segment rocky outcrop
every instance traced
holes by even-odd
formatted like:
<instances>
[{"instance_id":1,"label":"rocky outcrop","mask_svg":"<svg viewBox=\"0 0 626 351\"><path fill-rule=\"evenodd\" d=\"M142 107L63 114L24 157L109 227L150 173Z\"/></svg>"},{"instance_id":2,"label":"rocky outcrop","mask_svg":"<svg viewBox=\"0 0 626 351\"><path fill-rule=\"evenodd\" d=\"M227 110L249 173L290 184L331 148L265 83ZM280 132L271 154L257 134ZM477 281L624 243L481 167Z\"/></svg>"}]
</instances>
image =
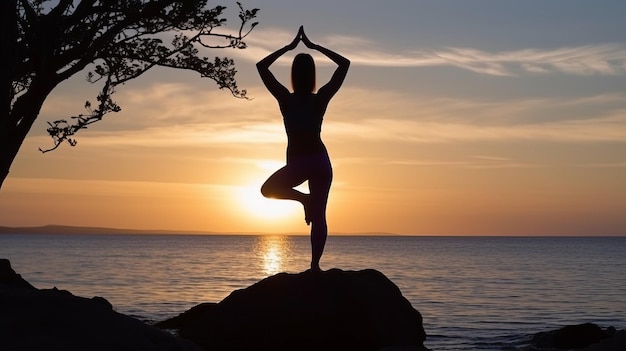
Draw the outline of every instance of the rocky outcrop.
<instances>
[{"instance_id":1,"label":"rocky outcrop","mask_svg":"<svg viewBox=\"0 0 626 351\"><path fill-rule=\"evenodd\" d=\"M197 319L201 317L205 313L217 305L216 303L206 302L207 303L202 303L193 307L187 311L175 317L160 322L154 323L156 327L164 329L170 329L176 331L192 322Z\"/></svg>"},{"instance_id":2,"label":"rocky outcrop","mask_svg":"<svg viewBox=\"0 0 626 351\"><path fill-rule=\"evenodd\" d=\"M622 351L626 350L626 330L618 330L607 338L603 339L598 343L593 344L581 350L582 351Z\"/></svg>"},{"instance_id":3,"label":"rocky outcrop","mask_svg":"<svg viewBox=\"0 0 626 351\"><path fill-rule=\"evenodd\" d=\"M150 350L188 351L297 350L421 351L426 337L422 324L422 317L401 294L398 288L380 272L374 270L346 271L335 269L320 273L305 272L297 274L281 273L267 278L245 289L235 291L220 303L203 303L176 317L156 324L159 328L172 329L188 340L183 339L133 318L117 313L106 299L100 297L86 298L75 296L67 291L54 289L37 289L13 270L8 260L0 258L0 350L7 351ZM610 327L605 329L590 323L566 326L557 330L537 333L526 350L626 351L626 331Z\"/></svg>"},{"instance_id":4,"label":"rocky outcrop","mask_svg":"<svg viewBox=\"0 0 626 351\"><path fill-rule=\"evenodd\" d=\"M218 304L200 306L177 321L166 321L163 326L178 327L181 336L190 339L207 350L354 350L426 350L423 345L426 337L420 314L401 293L397 286L381 273L375 270L349 271L333 269L320 273L305 272L297 274L281 273L267 278L245 289L235 291Z\"/></svg>"},{"instance_id":5,"label":"rocky outcrop","mask_svg":"<svg viewBox=\"0 0 626 351\"><path fill-rule=\"evenodd\" d=\"M66 291L55 289L36 289L12 269L8 260L0 258L0 350L18 351L70 351L151 350L157 351L162 350L198 351L200 349L188 341L177 338L157 328L153 327L133 318L115 312L109 302L102 297L87 298L77 297Z\"/></svg>"},{"instance_id":6,"label":"rocky outcrop","mask_svg":"<svg viewBox=\"0 0 626 351\"><path fill-rule=\"evenodd\" d=\"M376 270L346 271L335 269L320 273L305 272L297 274L281 273L265 279L245 289L235 291L220 303L203 303L176 317L158 324L160 328L177 330L183 339L133 318L117 313L106 299L100 297L86 298L75 296L67 291L54 289L37 289L12 270L8 260L0 259L0 350L14 351L133 350L209 351L246 350L396 350L413 351L426 350L423 345L426 335L423 328L421 316L402 295L398 287Z\"/></svg>"},{"instance_id":7,"label":"rocky outcrop","mask_svg":"<svg viewBox=\"0 0 626 351\"><path fill-rule=\"evenodd\" d=\"M35 290L33 289L37 289L29 283L13 270L11 266L10 261L6 259L0 259L0 287L7 289L13 288L18 289Z\"/></svg>"},{"instance_id":8,"label":"rocky outcrop","mask_svg":"<svg viewBox=\"0 0 626 351\"><path fill-rule=\"evenodd\" d=\"M593 351L622 351L626 350L626 331L618 331L612 327L604 329L597 325L592 323L586 323L582 324L572 325L565 326L559 329L535 334L530 342L533 349L543 350L547 349L554 350L570 350Z\"/></svg>"}]
</instances>

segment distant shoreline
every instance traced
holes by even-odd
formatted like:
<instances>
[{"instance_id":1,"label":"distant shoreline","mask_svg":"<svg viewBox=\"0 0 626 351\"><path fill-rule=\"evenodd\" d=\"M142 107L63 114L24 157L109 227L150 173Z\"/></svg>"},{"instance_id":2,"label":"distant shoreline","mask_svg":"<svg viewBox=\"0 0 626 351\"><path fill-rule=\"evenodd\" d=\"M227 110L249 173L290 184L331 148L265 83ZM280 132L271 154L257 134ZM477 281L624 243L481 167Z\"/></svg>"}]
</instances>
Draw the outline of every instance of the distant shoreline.
<instances>
[{"instance_id":1,"label":"distant shoreline","mask_svg":"<svg viewBox=\"0 0 626 351\"><path fill-rule=\"evenodd\" d=\"M46 225L42 226L20 227L0 226L0 235L7 234L13 234L76 235L212 235L219 236L238 235L242 236L275 235L308 236L308 233L299 233L291 232L287 233L257 232L224 232L204 231L182 230L137 229L131 229L104 227L89 227L61 225ZM422 235L418 234L402 234L386 232L344 233L328 233L333 236L360 236L401 237L460 237L493 238L502 237L511 238L518 237L523 238L527 237L530 238L573 237L589 238L616 237L614 238L626 237L626 234L622 235L543 235L539 234L519 235L451 235L447 234L443 235L431 234Z\"/></svg>"},{"instance_id":2,"label":"distant shoreline","mask_svg":"<svg viewBox=\"0 0 626 351\"><path fill-rule=\"evenodd\" d=\"M0 235L5 234L26 234L75 235L288 235L301 236L308 235L308 233L275 233L253 232L224 232L202 231L177 230L131 229L100 227L88 227L57 225L45 225L45 226L19 227L0 226ZM392 233L384 233L331 233L331 235L382 236L410 236Z\"/></svg>"},{"instance_id":3,"label":"distant shoreline","mask_svg":"<svg viewBox=\"0 0 626 351\"><path fill-rule=\"evenodd\" d=\"M202 235L215 235L220 233L205 231L185 231L163 230L121 229L123 228L93 227L67 226L61 225L44 225L46 226L23 227L16 227L0 226L0 234L52 234L91 235L114 234L153 234L164 235L179 234Z\"/></svg>"}]
</instances>

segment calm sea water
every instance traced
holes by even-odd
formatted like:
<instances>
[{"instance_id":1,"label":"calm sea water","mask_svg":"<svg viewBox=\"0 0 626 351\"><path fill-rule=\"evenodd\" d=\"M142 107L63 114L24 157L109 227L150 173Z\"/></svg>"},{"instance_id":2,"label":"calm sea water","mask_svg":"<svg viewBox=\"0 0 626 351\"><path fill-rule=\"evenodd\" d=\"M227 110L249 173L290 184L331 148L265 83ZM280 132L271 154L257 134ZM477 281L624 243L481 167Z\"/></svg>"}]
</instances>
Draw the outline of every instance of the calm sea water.
<instances>
[{"instance_id":1,"label":"calm sea water","mask_svg":"<svg viewBox=\"0 0 626 351\"><path fill-rule=\"evenodd\" d=\"M393 281L424 318L424 327L429 335L426 345L434 350L522 350L534 333L572 324L591 322L626 330L626 237L601 238L555 237L364 237L330 236L322 262L323 269L340 268L345 270L378 269ZM85 297L102 296L111 302L117 311L148 321L158 321L174 316L201 302L218 302L234 290L246 287L270 275L280 272L299 272L306 269L310 259L308 236L141 236L0 235L0 257L11 259L13 268L38 289L57 287Z\"/></svg>"}]
</instances>

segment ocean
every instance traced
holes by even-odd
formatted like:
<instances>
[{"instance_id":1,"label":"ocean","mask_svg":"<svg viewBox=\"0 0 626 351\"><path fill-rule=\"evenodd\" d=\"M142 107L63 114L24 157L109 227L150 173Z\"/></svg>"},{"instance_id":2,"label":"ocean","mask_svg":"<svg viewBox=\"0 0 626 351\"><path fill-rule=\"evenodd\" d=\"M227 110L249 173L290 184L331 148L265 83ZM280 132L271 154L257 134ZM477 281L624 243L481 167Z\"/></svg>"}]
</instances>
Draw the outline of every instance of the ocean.
<instances>
[{"instance_id":1,"label":"ocean","mask_svg":"<svg viewBox=\"0 0 626 351\"><path fill-rule=\"evenodd\" d=\"M408 236L334 236L330 235L321 262L323 269L359 270L369 268L381 271L399 287L403 294L422 315L428 337L425 345L434 350L524 350L533 334L572 324L591 322L606 327L626 328L626 237L430 237ZM202 302L219 302L234 290L246 287L268 276L281 272L300 272L307 269L310 259L309 237L303 236L205 235L33 235L2 234L0 238L0 258L9 258L15 271L36 287L64 289L83 297L101 296L111 302L117 311L151 323L173 317Z\"/></svg>"}]
</instances>

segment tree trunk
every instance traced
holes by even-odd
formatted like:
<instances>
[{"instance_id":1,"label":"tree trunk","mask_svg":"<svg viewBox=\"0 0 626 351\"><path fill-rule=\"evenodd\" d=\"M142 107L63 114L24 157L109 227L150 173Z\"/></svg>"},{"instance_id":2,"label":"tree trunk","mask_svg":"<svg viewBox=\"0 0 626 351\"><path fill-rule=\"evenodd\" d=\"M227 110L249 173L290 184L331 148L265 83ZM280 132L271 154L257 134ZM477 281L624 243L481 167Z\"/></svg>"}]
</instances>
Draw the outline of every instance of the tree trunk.
<instances>
[{"instance_id":1,"label":"tree trunk","mask_svg":"<svg viewBox=\"0 0 626 351\"><path fill-rule=\"evenodd\" d=\"M12 83L16 65L16 55L18 31L17 26L17 0L0 0L0 61L4 66L0 71L0 143L0 190L5 179L8 175L10 166L18 152L10 145L14 145L10 118L12 89ZM20 142L17 147L19 148Z\"/></svg>"},{"instance_id":2,"label":"tree trunk","mask_svg":"<svg viewBox=\"0 0 626 351\"><path fill-rule=\"evenodd\" d=\"M49 94L57 84L50 79L33 80L27 92L22 95L16 100L7 116L8 123L3 124L2 138L0 141L0 188L8 175L10 167L33 124L37 118L45 100Z\"/></svg>"},{"instance_id":3,"label":"tree trunk","mask_svg":"<svg viewBox=\"0 0 626 351\"><path fill-rule=\"evenodd\" d=\"M15 136L11 135L7 135L7 137L2 139L0 142L0 190L2 186L4 181L7 177L12 163L15 158L24 139L16 140Z\"/></svg>"},{"instance_id":4,"label":"tree trunk","mask_svg":"<svg viewBox=\"0 0 626 351\"><path fill-rule=\"evenodd\" d=\"M41 70L33 77L27 90L22 92L16 100L13 94L13 82L15 78L18 62L18 55L17 0L0 0L0 56L5 67L0 70L0 83L2 91L0 93L1 112L0 117L0 189L8 175L10 168L34 122L37 118L45 100L49 94L59 82L54 69Z\"/></svg>"}]
</instances>

